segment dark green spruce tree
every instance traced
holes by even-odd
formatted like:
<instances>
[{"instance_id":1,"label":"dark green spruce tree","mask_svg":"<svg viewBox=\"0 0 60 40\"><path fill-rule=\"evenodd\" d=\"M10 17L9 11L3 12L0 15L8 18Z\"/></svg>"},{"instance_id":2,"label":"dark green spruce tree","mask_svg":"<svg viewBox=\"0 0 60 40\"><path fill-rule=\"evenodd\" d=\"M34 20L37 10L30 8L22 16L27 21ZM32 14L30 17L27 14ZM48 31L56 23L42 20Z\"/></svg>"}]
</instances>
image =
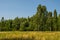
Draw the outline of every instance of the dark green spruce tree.
<instances>
[{"instance_id":1,"label":"dark green spruce tree","mask_svg":"<svg viewBox=\"0 0 60 40\"><path fill-rule=\"evenodd\" d=\"M53 31L57 31L58 30L57 19L58 21L57 16L57 12L55 8L54 12L53 23Z\"/></svg>"}]
</instances>

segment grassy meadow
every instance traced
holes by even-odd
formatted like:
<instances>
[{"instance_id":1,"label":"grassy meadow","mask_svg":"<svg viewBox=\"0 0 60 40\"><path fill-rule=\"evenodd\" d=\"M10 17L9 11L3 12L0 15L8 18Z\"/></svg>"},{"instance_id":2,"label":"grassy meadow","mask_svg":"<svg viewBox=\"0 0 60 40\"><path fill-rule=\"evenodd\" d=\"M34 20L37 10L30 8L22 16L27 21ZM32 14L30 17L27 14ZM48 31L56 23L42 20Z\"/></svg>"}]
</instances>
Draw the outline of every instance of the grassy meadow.
<instances>
[{"instance_id":1,"label":"grassy meadow","mask_svg":"<svg viewBox=\"0 0 60 40\"><path fill-rule=\"evenodd\" d=\"M41 32L37 31L39 32L35 31L29 31L31 32L25 31L22 32L18 31L14 31L10 32L0 32L0 40L60 40L60 32Z\"/></svg>"}]
</instances>

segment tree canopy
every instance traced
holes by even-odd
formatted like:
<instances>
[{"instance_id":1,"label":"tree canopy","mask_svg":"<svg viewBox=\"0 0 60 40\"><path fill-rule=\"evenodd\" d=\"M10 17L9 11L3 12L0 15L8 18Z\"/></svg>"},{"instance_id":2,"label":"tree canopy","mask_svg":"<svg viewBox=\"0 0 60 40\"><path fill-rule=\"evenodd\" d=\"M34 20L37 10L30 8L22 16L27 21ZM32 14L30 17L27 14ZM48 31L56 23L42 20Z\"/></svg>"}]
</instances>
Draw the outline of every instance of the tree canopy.
<instances>
[{"instance_id":1,"label":"tree canopy","mask_svg":"<svg viewBox=\"0 0 60 40\"><path fill-rule=\"evenodd\" d=\"M60 15L57 15L57 12L55 8L54 13L50 12L48 12L46 6L43 6L39 4L37 8L37 10L36 14L31 17L28 16L27 18L22 18L24 17L20 18L16 17L16 18L12 20L13 19L5 20L3 16L1 19L0 24L0 31L60 31ZM52 14L53 14L53 15L52 16Z\"/></svg>"}]
</instances>

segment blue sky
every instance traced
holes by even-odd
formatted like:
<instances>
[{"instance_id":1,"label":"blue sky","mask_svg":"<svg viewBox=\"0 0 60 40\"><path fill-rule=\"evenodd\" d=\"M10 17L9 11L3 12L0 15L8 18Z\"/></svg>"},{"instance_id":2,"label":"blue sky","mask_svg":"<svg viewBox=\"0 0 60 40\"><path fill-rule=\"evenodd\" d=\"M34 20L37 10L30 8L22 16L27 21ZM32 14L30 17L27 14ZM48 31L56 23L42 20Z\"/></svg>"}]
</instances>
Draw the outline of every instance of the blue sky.
<instances>
[{"instance_id":1,"label":"blue sky","mask_svg":"<svg viewBox=\"0 0 60 40\"><path fill-rule=\"evenodd\" d=\"M26 17L34 15L36 12L37 7L39 4L44 5L46 6L48 11L52 11L53 12L55 8L57 11L59 15L60 11L60 0L0 0L0 20L2 16L3 17L6 19L13 19L18 16L19 17Z\"/></svg>"}]
</instances>

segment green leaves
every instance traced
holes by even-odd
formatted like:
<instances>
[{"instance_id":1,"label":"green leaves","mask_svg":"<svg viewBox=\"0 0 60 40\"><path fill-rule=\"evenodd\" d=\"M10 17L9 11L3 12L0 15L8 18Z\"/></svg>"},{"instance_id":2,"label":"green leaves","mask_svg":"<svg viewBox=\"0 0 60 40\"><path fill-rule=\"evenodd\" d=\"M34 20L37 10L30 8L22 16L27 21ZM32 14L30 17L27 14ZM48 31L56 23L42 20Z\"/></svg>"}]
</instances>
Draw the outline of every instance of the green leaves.
<instances>
[{"instance_id":1,"label":"green leaves","mask_svg":"<svg viewBox=\"0 0 60 40\"><path fill-rule=\"evenodd\" d=\"M52 12L48 12L46 6L43 5L43 6L39 4L37 8L37 10L36 14L31 17L28 16L27 18L22 18L24 17L20 18L16 17L16 18L12 20L13 19L6 20L5 21L3 16L1 20L0 23L0 31L60 31L60 14L58 18L56 8L54 11L54 15L52 15L53 13Z\"/></svg>"}]
</instances>

